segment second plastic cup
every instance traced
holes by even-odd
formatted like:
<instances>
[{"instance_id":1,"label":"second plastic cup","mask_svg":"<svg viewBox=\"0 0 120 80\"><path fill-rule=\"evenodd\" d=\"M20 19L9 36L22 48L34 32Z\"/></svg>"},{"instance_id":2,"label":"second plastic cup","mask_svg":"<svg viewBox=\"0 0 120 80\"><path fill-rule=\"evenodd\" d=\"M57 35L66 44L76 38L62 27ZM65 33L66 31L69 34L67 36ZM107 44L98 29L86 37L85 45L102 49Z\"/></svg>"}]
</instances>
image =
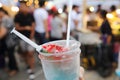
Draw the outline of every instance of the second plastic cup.
<instances>
[{"instance_id":1,"label":"second plastic cup","mask_svg":"<svg viewBox=\"0 0 120 80\"><path fill-rule=\"evenodd\" d=\"M41 60L43 69L45 76L46 80L79 80L80 70L80 43L76 41L72 40L70 40L70 45L68 49L69 50L63 51L65 52L55 53L57 54L53 53L42 53L41 51L41 54L39 56ZM51 44L59 45L60 46L65 47L66 41L67 40L61 40L59 41L55 41L44 44L43 45L43 46Z\"/></svg>"}]
</instances>

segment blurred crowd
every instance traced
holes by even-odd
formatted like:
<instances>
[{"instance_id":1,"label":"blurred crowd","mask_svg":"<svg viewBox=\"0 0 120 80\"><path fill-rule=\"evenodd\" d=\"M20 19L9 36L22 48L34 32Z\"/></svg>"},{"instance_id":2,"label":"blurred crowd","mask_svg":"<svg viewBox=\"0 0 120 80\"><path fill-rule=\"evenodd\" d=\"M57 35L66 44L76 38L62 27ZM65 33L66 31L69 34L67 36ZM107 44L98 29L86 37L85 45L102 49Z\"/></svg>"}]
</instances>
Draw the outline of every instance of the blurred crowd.
<instances>
[{"instance_id":1,"label":"blurred crowd","mask_svg":"<svg viewBox=\"0 0 120 80\"><path fill-rule=\"evenodd\" d=\"M34 75L35 61L33 53L35 53L34 48L29 45L25 42L17 37L13 34L10 34L10 32L15 26L15 29L33 41L40 45L49 41L59 40L66 39L67 24L68 18L68 9L67 5L64 5L63 10L64 11L60 14L57 9L56 7L52 7L50 10L46 10L45 5L45 1L39 1L39 8L32 10L26 5L26 1L24 1L20 0L19 11L15 16L14 18L10 17L7 11L2 8L0 8L0 69L1 69L7 72L9 76L14 76L19 71L15 56L15 50L17 49L17 54L18 52L22 59L23 58L26 64L26 69L29 75L30 80L31 79L34 79ZM107 18L107 15L108 11L101 9L102 5L98 5L98 8L96 12L91 12L89 8L87 9L86 10L86 15L84 19L86 21L87 25L87 27L86 28L92 31L100 34L101 36L100 38L102 42L101 45L102 47L100 51L102 51L102 48L107 50L103 50L104 52L105 53L101 55L100 60L97 61L98 64L97 67L98 72L106 73L104 74L100 74L105 77L110 75L113 71L112 70L115 64L116 62L117 64L117 58L119 50L119 40L114 40L116 39L115 36L112 31L111 24L112 21L111 20ZM80 12L80 6L78 5L73 5L72 11L70 15L71 15L71 36L75 37L74 36L74 32L78 29L82 29L82 12ZM110 8L109 13L113 14L115 17L119 17L118 16L116 13L116 6L114 5L113 4ZM8 62L6 62L6 57L8 58Z\"/></svg>"}]
</instances>

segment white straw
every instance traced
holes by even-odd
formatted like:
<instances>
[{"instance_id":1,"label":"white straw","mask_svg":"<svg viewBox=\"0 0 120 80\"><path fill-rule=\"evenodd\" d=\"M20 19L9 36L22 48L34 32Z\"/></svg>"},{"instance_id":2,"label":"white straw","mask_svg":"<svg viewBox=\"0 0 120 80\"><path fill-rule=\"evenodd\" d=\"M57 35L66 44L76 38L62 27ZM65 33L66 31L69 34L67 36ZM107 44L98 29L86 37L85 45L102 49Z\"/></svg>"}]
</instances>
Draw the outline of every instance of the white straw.
<instances>
[{"instance_id":1,"label":"white straw","mask_svg":"<svg viewBox=\"0 0 120 80\"><path fill-rule=\"evenodd\" d=\"M42 47L38 45L23 35L19 32L15 30L15 28L10 32L15 34L22 39L33 47L39 52L41 52L39 51L43 48Z\"/></svg>"},{"instance_id":2,"label":"white straw","mask_svg":"<svg viewBox=\"0 0 120 80\"><path fill-rule=\"evenodd\" d=\"M69 3L69 8L68 19L68 23L67 34L66 47L69 47L69 43L70 35L70 29L71 21L71 17L72 5L73 5L72 0L70 0Z\"/></svg>"}]
</instances>

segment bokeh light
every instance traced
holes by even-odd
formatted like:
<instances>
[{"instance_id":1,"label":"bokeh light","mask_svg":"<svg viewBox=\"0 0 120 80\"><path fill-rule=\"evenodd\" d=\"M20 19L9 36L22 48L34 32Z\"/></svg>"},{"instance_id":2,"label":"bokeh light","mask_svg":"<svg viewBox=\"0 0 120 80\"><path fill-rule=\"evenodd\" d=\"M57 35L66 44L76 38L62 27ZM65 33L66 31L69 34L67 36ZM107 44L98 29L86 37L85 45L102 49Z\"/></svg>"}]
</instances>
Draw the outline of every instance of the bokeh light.
<instances>
[{"instance_id":1,"label":"bokeh light","mask_svg":"<svg viewBox=\"0 0 120 80\"><path fill-rule=\"evenodd\" d=\"M94 13L95 9L94 7L90 7L89 9L92 13L93 11Z\"/></svg>"},{"instance_id":2,"label":"bokeh light","mask_svg":"<svg viewBox=\"0 0 120 80\"><path fill-rule=\"evenodd\" d=\"M55 4L51 1L49 1L44 4L48 4L46 6L47 9L51 9L54 5Z\"/></svg>"},{"instance_id":3,"label":"bokeh light","mask_svg":"<svg viewBox=\"0 0 120 80\"><path fill-rule=\"evenodd\" d=\"M0 5L1 8L3 6L1 2Z\"/></svg>"},{"instance_id":4,"label":"bokeh light","mask_svg":"<svg viewBox=\"0 0 120 80\"><path fill-rule=\"evenodd\" d=\"M14 0L14 2L18 2L18 0Z\"/></svg>"},{"instance_id":5,"label":"bokeh light","mask_svg":"<svg viewBox=\"0 0 120 80\"><path fill-rule=\"evenodd\" d=\"M113 14L108 13L107 15L107 19L108 18L110 19L114 17Z\"/></svg>"},{"instance_id":6,"label":"bokeh light","mask_svg":"<svg viewBox=\"0 0 120 80\"><path fill-rule=\"evenodd\" d=\"M60 7L58 10L58 13L62 13L63 11Z\"/></svg>"},{"instance_id":7,"label":"bokeh light","mask_svg":"<svg viewBox=\"0 0 120 80\"><path fill-rule=\"evenodd\" d=\"M116 12L118 14L120 14L120 9L117 9Z\"/></svg>"},{"instance_id":8,"label":"bokeh light","mask_svg":"<svg viewBox=\"0 0 120 80\"><path fill-rule=\"evenodd\" d=\"M18 12L19 10L20 9L16 6L12 6L11 9L13 12Z\"/></svg>"}]
</instances>

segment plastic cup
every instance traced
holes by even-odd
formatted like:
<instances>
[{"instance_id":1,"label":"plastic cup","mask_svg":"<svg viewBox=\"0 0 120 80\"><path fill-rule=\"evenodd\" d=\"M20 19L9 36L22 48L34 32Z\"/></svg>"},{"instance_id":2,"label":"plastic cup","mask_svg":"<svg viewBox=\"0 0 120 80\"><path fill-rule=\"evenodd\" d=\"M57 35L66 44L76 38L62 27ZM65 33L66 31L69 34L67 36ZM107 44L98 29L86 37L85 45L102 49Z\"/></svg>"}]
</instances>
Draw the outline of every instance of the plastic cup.
<instances>
[{"instance_id":1,"label":"plastic cup","mask_svg":"<svg viewBox=\"0 0 120 80\"><path fill-rule=\"evenodd\" d=\"M80 48L80 43L76 41L72 40L70 40L70 45L68 49L67 47L67 50L63 52L51 53L45 53L41 52L41 55L40 53L39 57L41 61L44 73L46 80L79 80L80 70L80 51L81 53ZM57 41L49 42L45 44L42 45L44 46L49 44L53 44L58 45L64 47L65 47L66 43L66 40L61 40Z\"/></svg>"}]
</instances>

